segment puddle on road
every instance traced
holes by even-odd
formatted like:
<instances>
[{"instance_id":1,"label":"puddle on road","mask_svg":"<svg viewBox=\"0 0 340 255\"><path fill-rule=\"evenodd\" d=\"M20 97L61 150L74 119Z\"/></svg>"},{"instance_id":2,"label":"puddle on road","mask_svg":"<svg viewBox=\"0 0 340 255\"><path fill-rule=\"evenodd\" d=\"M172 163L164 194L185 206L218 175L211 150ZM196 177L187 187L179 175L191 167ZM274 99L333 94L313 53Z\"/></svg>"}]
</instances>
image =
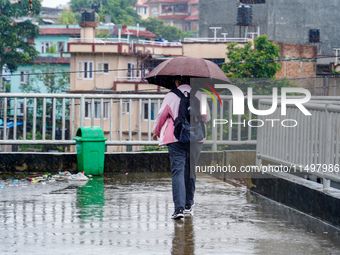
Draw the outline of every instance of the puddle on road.
<instances>
[{"instance_id":1,"label":"puddle on road","mask_svg":"<svg viewBox=\"0 0 340 255\"><path fill-rule=\"evenodd\" d=\"M0 191L0 222L1 254L123 254L328 254L340 254L339 230L324 223L254 194L241 187L235 187L206 175L199 175L197 181L194 217L187 217L182 221L175 221L170 219L173 209L170 174L155 173L150 174L106 175L86 182L62 181L43 185L39 183L30 183L25 186L6 186L5 181L0 181L3 187Z\"/></svg>"}]
</instances>

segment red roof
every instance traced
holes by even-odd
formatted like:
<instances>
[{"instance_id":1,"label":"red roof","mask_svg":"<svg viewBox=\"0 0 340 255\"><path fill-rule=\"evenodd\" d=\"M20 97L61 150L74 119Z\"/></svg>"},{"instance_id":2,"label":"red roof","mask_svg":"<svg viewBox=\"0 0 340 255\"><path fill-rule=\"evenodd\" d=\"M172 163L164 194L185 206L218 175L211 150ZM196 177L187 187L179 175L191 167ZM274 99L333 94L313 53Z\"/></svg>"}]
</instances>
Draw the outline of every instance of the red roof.
<instances>
[{"instance_id":1,"label":"red roof","mask_svg":"<svg viewBox=\"0 0 340 255\"><path fill-rule=\"evenodd\" d=\"M80 35L80 28L40 28L40 35Z\"/></svg>"},{"instance_id":2,"label":"red roof","mask_svg":"<svg viewBox=\"0 0 340 255\"><path fill-rule=\"evenodd\" d=\"M199 16L197 15L192 15L194 16L189 16L186 18L184 19L187 20L198 20L199 18Z\"/></svg>"},{"instance_id":3,"label":"red roof","mask_svg":"<svg viewBox=\"0 0 340 255\"><path fill-rule=\"evenodd\" d=\"M128 29L126 25L125 24L122 28L121 33L123 35L128 35L128 33L133 33L129 35L133 36L137 37L137 30L134 30ZM149 31L139 31L139 37L150 38L156 38L156 35Z\"/></svg>"},{"instance_id":4,"label":"red roof","mask_svg":"<svg viewBox=\"0 0 340 255\"><path fill-rule=\"evenodd\" d=\"M159 19L185 19L189 16L187 15L167 15L163 16L158 16Z\"/></svg>"},{"instance_id":5,"label":"red roof","mask_svg":"<svg viewBox=\"0 0 340 255\"><path fill-rule=\"evenodd\" d=\"M189 4L199 4L199 0L192 0L187 3Z\"/></svg>"}]
</instances>

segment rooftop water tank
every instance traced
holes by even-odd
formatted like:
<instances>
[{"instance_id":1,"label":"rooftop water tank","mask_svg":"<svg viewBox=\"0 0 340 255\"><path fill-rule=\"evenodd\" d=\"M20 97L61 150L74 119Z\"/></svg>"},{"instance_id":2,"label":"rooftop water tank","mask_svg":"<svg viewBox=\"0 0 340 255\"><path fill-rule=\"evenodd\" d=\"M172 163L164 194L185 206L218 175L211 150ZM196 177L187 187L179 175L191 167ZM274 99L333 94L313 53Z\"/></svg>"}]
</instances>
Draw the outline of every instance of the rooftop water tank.
<instances>
[{"instance_id":1,"label":"rooftop water tank","mask_svg":"<svg viewBox=\"0 0 340 255\"><path fill-rule=\"evenodd\" d=\"M81 21L83 22L87 21L85 22L95 22L95 12L93 11L84 11L83 13L82 11Z\"/></svg>"},{"instance_id":2,"label":"rooftop water tank","mask_svg":"<svg viewBox=\"0 0 340 255\"><path fill-rule=\"evenodd\" d=\"M244 5L242 5L237 8L238 12L237 17L237 25L250 25L252 24L253 14L252 10L252 6Z\"/></svg>"}]
</instances>

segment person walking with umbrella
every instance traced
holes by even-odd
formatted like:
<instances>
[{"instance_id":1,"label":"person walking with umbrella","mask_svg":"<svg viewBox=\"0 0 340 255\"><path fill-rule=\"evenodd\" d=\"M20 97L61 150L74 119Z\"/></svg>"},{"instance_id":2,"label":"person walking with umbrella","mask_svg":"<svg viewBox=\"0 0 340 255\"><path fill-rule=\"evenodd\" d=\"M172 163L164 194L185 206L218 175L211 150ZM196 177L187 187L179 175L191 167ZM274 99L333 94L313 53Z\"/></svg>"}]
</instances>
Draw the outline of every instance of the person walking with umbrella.
<instances>
[{"instance_id":1,"label":"person walking with umbrella","mask_svg":"<svg viewBox=\"0 0 340 255\"><path fill-rule=\"evenodd\" d=\"M183 96L191 98L196 97L201 103L202 99L202 93L196 88L192 89L196 84L190 84L191 77L201 77L202 72L197 71L197 66L192 67L198 61L204 64L204 71L208 70L206 62L211 66L215 76L220 75L217 79L230 83L228 79L220 68L212 62L201 59L193 58L178 57L164 62L155 68L146 78L149 83L157 84L172 89L165 97L156 118L153 133L153 140L159 140L159 145L167 145L169 154L172 172L172 193L175 210L171 217L173 219L180 219L184 217L184 214L193 214L195 186L196 179L195 172L195 166L201 151L204 138L197 141L183 142L175 133L175 122L179 116L180 106ZM210 120L210 112L208 106L206 112L203 112L199 109L200 114L205 123ZM214 78L205 73L203 77ZM190 102L194 101L190 99Z\"/></svg>"}]
</instances>

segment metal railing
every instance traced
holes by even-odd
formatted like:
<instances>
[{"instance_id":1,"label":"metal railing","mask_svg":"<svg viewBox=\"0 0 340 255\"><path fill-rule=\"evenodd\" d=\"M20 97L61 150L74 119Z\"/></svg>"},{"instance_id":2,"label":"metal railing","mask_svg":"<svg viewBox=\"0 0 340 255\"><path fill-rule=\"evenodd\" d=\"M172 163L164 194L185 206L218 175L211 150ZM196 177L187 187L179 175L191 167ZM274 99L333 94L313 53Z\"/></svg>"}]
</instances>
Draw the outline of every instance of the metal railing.
<instances>
[{"instance_id":1,"label":"metal railing","mask_svg":"<svg viewBox=\"0 0 340 255\"><path fill-rule=\"evenodd\" d=\"M184 42L226 42L224 43L231 42L246 43L248 40L248 38L216 38L212 37L214 38L184 38Z\"/></svg>"},{"instance_id":2,"label":"metal railing","mask_svg":"<svg viewBox=\"0 0 340 255\"><path fill-rule=\"evenodd\" d=\"M166 41L162 42L158 41L142 40L133 40L134 44L140 45L138 44L147 45L164 46L182 46L182 43L180 42L168 42Z\"/></svg>"},{"instance_id":3,"label":"metal railing","mask_svg":"<svg viewBox=\"0 0 340 255\"><path fill-rule=\"evenodd\" d=\"M140 40L124 38L70 38L70 43L85 43L106 44L114 44L123 43L128 44L132 43L136 45L142 45L161 46L182 46L182 42L169 42L165 41L165 42L146 40Z\"/></svg>"},{"instance_id":4,"label":"metal railing","mask_svg":"<svg viewBox=\"0 0 340 255\"><path fill-rule=\"evenodd\" d=\"M76 128L84 126L100 126L104 131L108 139L106 145L155 145L159 143L152 140L152 132L154 120L161 105L164 95L146 94L30 94L19 94L1 93L0 98L2 105L0 115L4 122L0 129L0 144L13 144L17 145L28 144L51 144L68 145L76 143L71 139L75 136ZM256 130L252 128L245 128L241 125L234 127L223 125L212 129L212 120L208 125L206 145L211 145L216 152L218 146L237 145L256 145ZM231 113L232 105L232 96L225 96L221 95L222 105L213 103L209 98L212 119L225 119L231 121L233 117ZM254 99L269 98L268 96L254 96ZM235 121L242 122L241 117L236 117ZM40 139L37 134L39 130L41 137Z\"/></svg>"},{"instance_id":5,"label":"metal railing","mask_svg":"<svg viewBox=\"0 0 340 255\"><path fill-rule=\"evenodd\" d=\"M119 77L115 77L115 81L122 81L137 82L144 82L147 80L143 77L138 76L136 77L131 77L125 76L127 77L123 77L117 76Z\"/></svg>"},{"instance_id":6,"label":"metal railing","mask_svg":"<svg viewBox=\"0 0 340 255\"><path fill-rule=\"evenodd\" d=\"M276 120L259 129L257 137L258 142L256 152L258 163L259 166L263 160L289 167L291 173L301 173L314 175L323 178L323 182L324 188L330 188L330 180L340 183L340 112L339 97L323 97L303 105L311 114L310 116L304 115L297 107L287 106L287 116L281 116L281 106L272 114L268 116L260 116L259 119L264 122L271 120ZM271 107L273 101L264 100L260 100L260 109L265 110Z\"/></svg>"},{"instance_id":7,"label":"metal railing","mask_svg":"<svg viewBox=\"0 0 340 255\"><path fill-rule=\"evenodd\" d=\"M106 44L124 43L129 43L129 40L125 38L70 38L70 43L89 43Z\"/></svg>"},{"instance_id":8,"label":"metal railing","mask_svg":"<svg viewBox=\"0 0 340 255\"><path fill-rule=\"evenodd\" d=\"M157 141L152 141L152 132L154 124L154 120L161 105L164 95L154 94L21 94L1 93L0 98L0 118L4 122L0 129L0 145L10 144L14 145L33 144L45 144L68 145L74 144L73 138L78 127L91 126L100 126L108 139L105 145L158 145ZM211 146L213 151L226 148L218 146L255 146L259 140L260 145L257 149L259 158L271 157L286 162L291 162L295 164L302 164L314 161L300 161L304 156L297 156L288 149L296 146L303 146L298 142L296 133L300 131L303 135L307 134L299 126L290 133L281 127L271 129L267 126L258 128L247 124L249 120L259 119L250 112L243 115L233 115L233 97L229 95L220 95L222 104L213 102L209 96L208 99L210 108L211 120L207 125L207 139L205 144ZM325 106L324 100L334 100L333 104L340 102L338 97L315 97L314 100L319 100L317 104L307 104L307 107L326 107L328 115L332 116L331 120L336 124L338 114L337 110L339 106ZM313 113L313 132L322 133L331 127L317 125L319 120L325 118L319 111ZM331 138L326 137L333 142L339 140L338 133L333 130L326 135L333 134ZM299 110L289 107L288 113L300 118L297 114ZM261 99L271 99L271 96L252 96L255 102ZM320 134L320 139L312 143L319 146L324 140ZM266 107L266 101L261 101L260 108ZM213 125L216 119L222 120L219 125ZM334 150L338 152L339 146L334 144ZM311 145L306 137L306 146ZM323 158L317 158L318 162L323 162ZM283 148L277 144L286 144ZM282 116L273 116L278 119ZM307 128L308 124L302 124Z\"/></svg>"}]
</instances>

